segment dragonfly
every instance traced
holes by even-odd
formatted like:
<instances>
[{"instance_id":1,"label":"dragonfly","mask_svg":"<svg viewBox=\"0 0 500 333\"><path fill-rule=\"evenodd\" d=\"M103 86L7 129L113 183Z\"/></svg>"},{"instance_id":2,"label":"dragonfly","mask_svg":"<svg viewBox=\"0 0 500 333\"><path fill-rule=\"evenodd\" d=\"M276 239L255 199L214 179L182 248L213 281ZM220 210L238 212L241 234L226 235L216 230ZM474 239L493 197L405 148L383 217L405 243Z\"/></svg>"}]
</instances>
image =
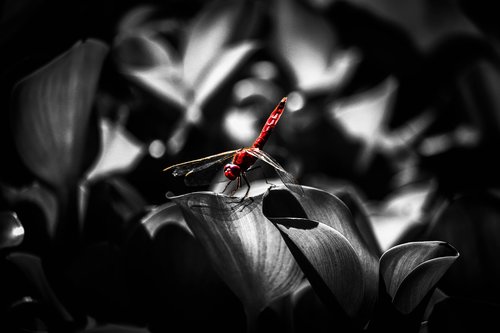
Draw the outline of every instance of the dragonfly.
<instances>
[{"instance_id":1,"label":"dragonfly","mask_svg":"<svg viewBox=\"0 0 500 333\"><path fill-rule=\"evenodd\" d=\"M262 149L276 126L285 109L287 97L284 97L276 106L267 119L260 133L251 146L234 150L227 151L217 154L173 165L166 168L163 170L171 172L173 176L178 177L184 176L184 181L187 186L195 186L208 185L211 179L222 167L225 177L229 180L228 185L236 180L236 186L232 194L242 186L242 178L247 186L243 199L247 197L250 190L250 183L247 178L246 174L258 160L262 161L273 167L279 176L284 185L295 191L300 193L300 189L293 175L289 173L272 157ZM227 190L227 185L223 191Z\"/></svg>"}]
</instances>

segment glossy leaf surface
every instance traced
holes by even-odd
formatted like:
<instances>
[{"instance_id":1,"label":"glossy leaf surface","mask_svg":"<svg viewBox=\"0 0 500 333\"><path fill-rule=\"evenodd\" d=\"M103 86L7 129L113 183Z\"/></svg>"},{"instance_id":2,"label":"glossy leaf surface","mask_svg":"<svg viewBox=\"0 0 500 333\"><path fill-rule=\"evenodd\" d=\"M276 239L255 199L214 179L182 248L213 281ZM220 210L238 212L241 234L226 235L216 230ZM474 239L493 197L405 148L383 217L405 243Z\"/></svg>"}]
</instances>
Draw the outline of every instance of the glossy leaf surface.
<instances>
[{"instance_id":1,"label":"glossy leaf surface","mask_svg":"<svg viewBox=\"0 0 500 333\"><path fill-rule=\"evenodd\" d=\"M337 239L336 244L344 244L338 248L325 248L321 250L320 242L316 240L318 247L317 252L311 250L308 254L312 256L308 260L310 264L319 263L325 259L326 255L320 253L326 251L342 251L342 255L337 252L338 258L349 258L353 253L357 260L351 259L346 260L352 267L342 269L356 276L358 269L355 264L358 260L362 277L359 288L350 288L353 304L359 301L361 304L355 305L349 305L349 308L356 317L361 317L366 320L377 298L378 284L378 261L375 255L371 253L355 223L346 205L336 197L324 191L309 187L303 187L305 196L300 196L290 191L278 187L269 191L264 200L264 210L268 218L272 221L279 221L279 219L300 218L318 222L329 227L303 228L294 232L309 233L313 231L313 235L294 236L298 242L295 246L306 248L310 245L309 240L302 244L307 237L319 238L330 237ZM331 275L324 277L324 283L329 284L329 280L335 281L340 273L332 270ZM355 295L362 293L360 299ZM354 280L359 281L357 277Z\"/></svg>"},{"instance_id":2,"label":"glossy leaf surface","mask_svg":"<svg viewBox=\"0 0 500 333\"><path fill-rule=\"evenodd\" d=\"M394 304L402 313L410 313L422 300L435 285L458 257L458 252L451 246L445 242L433 241L425 242L414 242L402 244L394 247L385 252L380 259L380 271L386 285L387 291L392 298Z\"/></svg>"},{"instance_id":3,"label":"glossy leaf surface","mask_svg":"<svg viewBox=\"0 0 500 333\"><path fill-rule=\"evenodd\" d=\"M21 223L18 218L16 213L8 211L2 211L0 214L0 249L11 247L14 247L22 243L24 236L24 229Z\"/></svg>"},{"instance_id":4,"label":"glossy leaf surface","mask_svg":"<svg viewBox=\"0 0 500 333\"><path fill-rule=\"evenodd\" d=\"M47 188L38 183L34 183L25 187L17 188L1 185L0 186L0 191L10 205L17 205L28 202L33 203L41 209L45 217L45 228L46 232L50 237L54 236L58 220L58 203L55 194Z\"/></svg>"},{"instance_id":5,"label":"glossy leaf surface","mask_svg":"<svg viewBox=\"0 0 500 333\"><path fill-rule=\"evenodd\" d=\"M364 281L363 270L356 253L346 238L336 230L322 223L305 219L293 218L272 219L272 220L286 239L293 243L301 253L297 253L295 249L291 248L292 252L296 256L303 255L308 262L324 282L345 311L352 317L356 317L363 303L364 291ZM304 269L306 276L309 269ZM302 261L298 259L299 264Z\"/></svg>"},{"instance_id":6,"label":"glossy leaf surface","mask_svg":"<svg viewBox=\"0 0 500 333\"><path fill-rule=\"evenodd\" d=\"M181 209L191 230L206 250L217 272L244 304L248 316L255 316L272 301L294 290L302 276L299 268L284 242L278 230L262 215L262 196L249 198L242 202L238 199L206 192L197 192L171 198Z\"/></svg>"}]
</instances>

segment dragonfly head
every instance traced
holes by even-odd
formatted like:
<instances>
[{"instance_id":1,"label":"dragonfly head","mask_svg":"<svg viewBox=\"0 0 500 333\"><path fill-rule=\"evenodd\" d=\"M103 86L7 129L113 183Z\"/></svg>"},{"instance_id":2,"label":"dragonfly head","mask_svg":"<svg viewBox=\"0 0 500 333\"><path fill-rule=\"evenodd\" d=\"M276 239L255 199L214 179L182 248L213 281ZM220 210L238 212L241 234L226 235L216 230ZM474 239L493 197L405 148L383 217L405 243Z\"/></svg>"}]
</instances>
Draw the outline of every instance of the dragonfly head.
<instances>
[{"instance_id":1,"label":"dragonfly head","mask_svg":"<svg viewBox=\"0 0 500 333\"><path fill-rule=\"evenodd\" d=\"M232 163L229 163L224 166L224 174L228 179L233 180L240 176L241 172L241 168L237 165Z\"/></svg>"}]
</instances>

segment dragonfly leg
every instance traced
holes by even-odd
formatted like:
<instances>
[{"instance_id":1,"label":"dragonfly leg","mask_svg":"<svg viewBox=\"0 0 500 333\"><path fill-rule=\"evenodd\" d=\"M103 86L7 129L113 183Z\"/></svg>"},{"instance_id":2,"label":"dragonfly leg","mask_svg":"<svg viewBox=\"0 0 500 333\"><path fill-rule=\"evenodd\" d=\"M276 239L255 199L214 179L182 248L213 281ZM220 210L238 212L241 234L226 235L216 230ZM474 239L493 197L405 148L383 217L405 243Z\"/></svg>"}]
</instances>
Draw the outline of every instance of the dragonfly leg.
<instances>
[{"instance_id":1,"label":"dragonfly leg","mask_svg":"<svg viewBox=\"0 0 500 333\"><path fill-rule=\"evenodd\" d=\"M238 177L237 179L237 183L234 189L231 191L230 196L234 196L235 192L241 187L241 177Z\"/></svg>"},{"instance_id":2,"label":"dragonfly leg","mask_svg":"<svg viewBox=\"0 0 500 333\"><path fill-rule=\"evenodd\" d=\"M238 184L241 185L241 180L239 179L243 178L247 186L247 188L245 194L238 200L237 205L240 205L243 204L242 206L240 210L241 211L246 207L251 204L252 204L254 199L252 197L248 197L248 196L250 189L250 184L244 173L242 173L238 179ZM244 204L242 203L244 203L247 198L249 200L248 204Z\"/></svg>"},{"instance_id":3,"label":"dragonfly leg","mask_svg":"<svg viewBox=\"0 0 500 333\"><path fill-rule=\"evenodd\" d=\"M269 182L268 179L268 174L267 176L265 172L264 168L261 173L262 178L265 180L266 184L273 186L277 186L274 184ZM255 166L255 165L253 166L247 170L246 171L247 174L249 171L253 171L262 167L262 165L259 165Z\"/></svg>"},{"instance_id":4,"label":"dragonfly leg","mask_svg":"<svg viewBox=\"0 0 500 333\"><path fill-rule=\"evenodd\" d=\"M226 192L226 191L231 183L234 181L231 180L230 179L224 188L222 192L222 193Z\"/></svg>"},{"instance_id":5,"label":"dragonfly leg","mask_svg":"<svg viewBox=\"0 0 500 333\"><path fill-rule=\"evenodd\" d=\"M247 186L247 190L246 190L245 194L242 199L244 199L248 196L250 189L250 184L244 173L242 173L240 178L243 178Z\"/></svg>"},{"instance_id":6,"label":"dragonfly leg","mask_svg":"<svg viewBox=\"0 0 500 333\"><path fill-rule=\"evenodd\" d=\"M265 180L266 184L270 185L270 187L274 187L277 185L268 181L268 174L267 176L264 169L262 169L261 176L264 180ZM257 165L250 168L245 172L249 173L247 172L252 171L258 169L262 167L261 165Z\"/></svg>"}]
</instances>

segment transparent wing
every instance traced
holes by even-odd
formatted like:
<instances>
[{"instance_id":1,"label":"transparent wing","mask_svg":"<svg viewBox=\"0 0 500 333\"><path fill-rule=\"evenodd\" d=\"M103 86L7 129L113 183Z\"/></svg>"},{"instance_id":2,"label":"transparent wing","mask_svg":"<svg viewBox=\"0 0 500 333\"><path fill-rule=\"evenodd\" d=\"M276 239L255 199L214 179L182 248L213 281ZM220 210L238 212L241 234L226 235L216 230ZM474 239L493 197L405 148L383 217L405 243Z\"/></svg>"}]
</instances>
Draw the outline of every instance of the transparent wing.
<instances>
[{"instance_id":1,"label":"transparent wing","mask_svg":"<svg viewBox=\"0 0 500 333\"><path fill-rule=\"evenodd\" d=\"M238 150L231 150L233 151L228 151L214 155L186 162L173 165L163 170L169 172L176 177L185 176L184 181L188 186L197 186L206 185L210 183L213 177L226 161L233 157Z\"/></svg>"},{"instance_id":2,"label":"transparent wing","mask_svg":"<svg viewBox=\"0 0 500 333\"><path fill-rule=\"evenodd\" d=\"M190 172L195 172L211 166L211 165L216 163L221 160L225 160L233 156L239 150L232 150L202 158L181 163L170 166L162 170L166 172L171 171L173 176L183 176Z\"/></svg>"},{"instance_id":3,"label":"transparent wing","mask_svg":"<svg viewBox=\"0 0 500 333\"><path fill-rule=\"evenodd\" d=\"M257 148L248 148L244 150L249 154L261 160L270 165L275 169L283 184L296 193L303 195L304 193L301 187L298 183L294 176L285 170L275 159L265 152Z\"/></svg>"},{"instance_id":4,"label":"transparent wing","mask_svg":"<svg viewBox=\"0 0 500 333\"><path fill-rule=\"evenodd\" d=\"M283 172L286 172L286 170L273 158L268 154L258 148L248 148L244 150L249 154L267 163L277 170L279 170Z\"/></svg>"}]
</instances>

